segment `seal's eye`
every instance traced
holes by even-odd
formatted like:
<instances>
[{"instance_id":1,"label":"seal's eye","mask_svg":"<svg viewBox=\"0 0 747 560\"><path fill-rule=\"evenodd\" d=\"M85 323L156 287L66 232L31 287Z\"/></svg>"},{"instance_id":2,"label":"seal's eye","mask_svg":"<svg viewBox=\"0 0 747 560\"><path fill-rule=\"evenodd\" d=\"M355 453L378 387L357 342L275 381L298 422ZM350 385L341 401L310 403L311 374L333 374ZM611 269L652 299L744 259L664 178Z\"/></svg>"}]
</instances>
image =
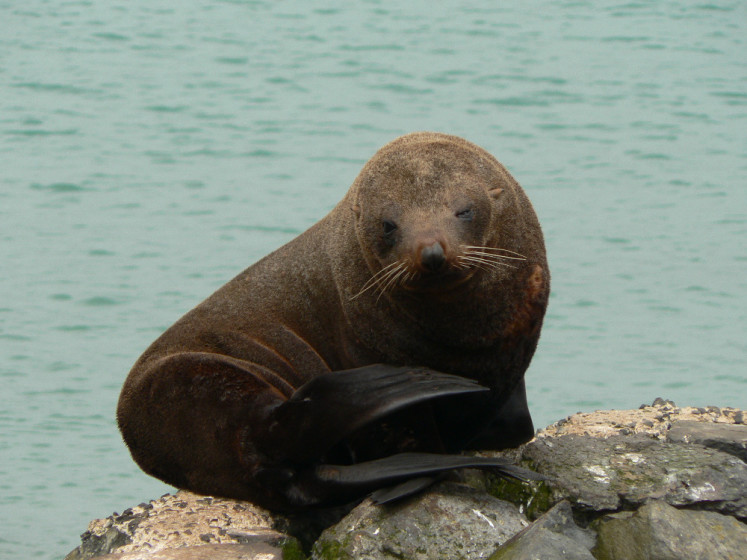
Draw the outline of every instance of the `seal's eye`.
<instances>
[{"instance_id":1,"label":"seal's eye","mask_svg":"<svg viewBox=\"0 0 747 560\"><path fill-rule=\"evenodd\" d=\"M397 225L393 222L388 220L384 220L382 223L384 235L388 236L392 234L397 229Z\"/></svg>"},{"instance_id":2,"label":"seal's eye","mask_svg":"<svg viewBox=\"0 0 747 560\"><path fill-rule=\"evenodd\" d=\"M456 211L456 215L460 220L467 221L472 221L474 217L475 213L474 208L470 207L457 212Z\"/></svg>"}]
</instances>

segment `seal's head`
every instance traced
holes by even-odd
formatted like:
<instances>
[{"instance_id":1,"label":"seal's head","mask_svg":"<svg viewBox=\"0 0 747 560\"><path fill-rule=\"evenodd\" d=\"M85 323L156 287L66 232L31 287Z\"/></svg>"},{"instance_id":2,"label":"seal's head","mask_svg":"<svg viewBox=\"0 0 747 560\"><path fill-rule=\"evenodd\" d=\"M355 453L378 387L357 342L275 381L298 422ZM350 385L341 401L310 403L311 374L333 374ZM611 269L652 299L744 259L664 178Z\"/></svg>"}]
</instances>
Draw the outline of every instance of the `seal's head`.
<instances>
[{"instance_id":1,"label":"seal's head","mask_svg":"<svg viewBox=\"0 0 747 560\"><path fill-rule=\"evenodd\" d=\"M490 273L511 265L511 261L524 258L510 249L500 247L498 238L500 230L497 226L501 205L499 201L505 189L516 183L501 165L486 151L458 137L435 133L414 133L400 138L383 147L364 167L353 186L353 208L356 218L356 234L371 271L371 278L361 289L361 293L371 290L386 293L401 290L433 293L452 290L482 271Z\"/></svg>"}]
</instances>

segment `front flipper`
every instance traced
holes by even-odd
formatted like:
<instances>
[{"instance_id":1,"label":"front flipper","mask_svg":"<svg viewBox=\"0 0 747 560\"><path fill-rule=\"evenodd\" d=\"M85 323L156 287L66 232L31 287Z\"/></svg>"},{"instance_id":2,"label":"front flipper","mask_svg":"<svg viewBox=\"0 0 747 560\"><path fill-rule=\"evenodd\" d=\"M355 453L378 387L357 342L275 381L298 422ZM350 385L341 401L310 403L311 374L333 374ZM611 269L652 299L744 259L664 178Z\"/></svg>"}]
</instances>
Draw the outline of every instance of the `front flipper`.
<instances>
[{"instance_id":1,"label":"front flipper","mask_svg":"<svg viewBox=\"0 0 747 560\"><path fill-rule=\"evenodd\" d=\"M397 410L428 400L444 396L489 391L470 379L421 368L398 367L380 364L375 364L355 369L331 372L320 375L299 388L288 400L279 405L269 414L268 428L259 441L260 448L269 444L274 456L298 464L309 464L319 460L324 453L354 431Z\"/></svg>"},{"instance_id":2,"label":"front flipper","mask_svg":"<svg viewBox=\"0 0 747 560\"><path fill-rule=\"evenodd\" d=\"M524 380L523 378L513 391L495 410L493 417L481 432L476 432L477 436L467 443L465 448L472 449L491 449L498 450L516 447L530 440L534 435L534 427L528 407Z\"/></svg>"}]
</instances>

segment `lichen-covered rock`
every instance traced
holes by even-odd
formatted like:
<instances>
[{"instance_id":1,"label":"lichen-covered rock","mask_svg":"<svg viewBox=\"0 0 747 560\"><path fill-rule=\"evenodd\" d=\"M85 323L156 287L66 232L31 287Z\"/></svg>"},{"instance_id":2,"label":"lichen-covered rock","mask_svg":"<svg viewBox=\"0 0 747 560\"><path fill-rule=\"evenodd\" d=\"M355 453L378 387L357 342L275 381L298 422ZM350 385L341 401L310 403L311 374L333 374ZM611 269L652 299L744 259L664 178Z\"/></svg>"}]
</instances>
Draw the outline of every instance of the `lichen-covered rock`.
<instances>
[{"instance_id":1,"label":"lichen-covered rock","mask_svg":"<svg viewBox=\"0 0 747 560\"><path fill-rule=\"evenodd\" d=\"M527 520L512 504L498 500L480 491L458 484L448 482L440 484L423 494L391 506L377 506L366 500L338 524L324 532L314 546L312 558L316 560L389 560L396 558L411 560L427 560L435 558L464 559L486 558L499 546L527 525Z\"/></svg>"},{"instance_id":2,"label":"lichen-covered rock","mask_svg":"<svg viewBox=\"0 0 747 560\"><path fill-rule=\"evenodd\" d=\"M664 442L641 435L596 438L574 435L566 435L552 438L540 438L526 445L521 456L532 468L549 477L549 481L533 485L534 495L522 496L531 517L564 499L569 500L577 511L590 519L602 513L624 509L634 509L650 499L663 499L674 506L696 506L743 518L747 517L747 464L732 455L697 445L684 445Z\"/></svg>"},{"instance_id":3,"label":"lichen-covered rock","mask_svg":"<svg viewBox=\"0 0 747 560\"><path fill-rule=\"evenodd\" d=\"M595 537L592 532L578 527L574 521L570 504L566 501L562 501L503 545L488 560L525 560L548 559L581 560L595 560L590 550L595 544Z\"/></svg>"},{"instance_id":4,"label":"lichen-covered rock","mask_svg":"<svg viewBox=\"0 0 747 560\"><path fill-rule=\"evenodd\" d=\"M274 529L276 520L269 512L247 502L198 495L184 490L174 495L166 495L157 500L125 510L121 515L115 514L107 518L92 521L83 536L81 545L66 556L66 560L85 560L113 553L121 554L130 553L142 554L178 548L225 544L242 544L247 545L262 544L279 549L285 548L298 549L298 544L293 538Z\"/></svg>"},{"instance_id":5,"label":"lichen-covered rock","mask_svg":"<svg viewBox=\"0 0 747 560\"><path fill-rule=\"evenodd\" d=\"M643 506L636 512L624 512L606 516L595 523L598 533L598 539L594 554L598 560L740 560L744 558L747 547L747 527L733 518L712 512L680 510L660 501L654 501Z\"/></svg>"}]
</instances>

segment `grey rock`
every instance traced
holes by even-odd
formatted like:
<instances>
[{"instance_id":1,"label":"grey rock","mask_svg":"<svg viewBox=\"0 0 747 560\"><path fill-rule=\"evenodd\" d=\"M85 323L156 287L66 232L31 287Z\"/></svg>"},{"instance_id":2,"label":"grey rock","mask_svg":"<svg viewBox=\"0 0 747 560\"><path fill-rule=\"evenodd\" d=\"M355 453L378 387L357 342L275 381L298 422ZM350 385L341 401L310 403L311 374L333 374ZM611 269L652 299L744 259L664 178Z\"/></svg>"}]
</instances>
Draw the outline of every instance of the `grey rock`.
<instances>
[{"instance_id":1,"label":"grey rock","mask_svg":"<svg viewBox=\"0 0 747 560\"><path fill-rule=\"evenodd\" d=\"M101 533L95 533L91 531L84 532L81 536L81 545L67 555L64 560L87 560L91 558L97 558L103 555L107 555L113 551L132 542L132 540L130 536L115 526L106 527Z\"/></svg>"},{"instance_id":2,"label":"grey rock","mask_svg":"<svg viewBox=\"0 0 747 560\"><path fill-rule=\"evenodd\" d=\"M462 559L485 558L515 534L528 525L528 521L512 504L497 499L475 489L445 481L427 492L391 506L377 506L366 500L335 526L323 532L312 551L312 558L316 560L354 559L359 560L390 560L394 558L406 558L410 560L425 560L437 558Z\"/></svg>"},{"instance_id":3,"label":"grey rock","mask_svg":"<svg viewBox=\"0 0 747 560\"><path fill-rule=\"evenodd\" d=\"M581 413L547 427L531 443L498 454L548 476L548 481L524 483L469 469L460 474L472 487L445 481L425 493L389 506L376 506L367 500L354 509L284 516L270 513L249 503L179 492L90 523L79 547L68 555L67 560L99 558L110 560L232 560L281 558L300 558L313 545L314 560L354 559L373 560L448 558L507 560L546 558L617 560L689 558L716 559L742 558L742 548L747 549L745 526L729 515L747 520L747 466L743 460L747 446L743 412L737 409L679 407L663 399L637 410ZM536 521L530 526L524 514Z\"/></svg>"},{"instance_id":4,"label":"grey rock","mask_svg":"<svg viewBox=\"0 0 747 560\"><path fill-rule=\"evenodd\" d=\"M679 510L661 501L655 501L643 506L635 513L625 512L606 516L595 523L598 533L597 545L593 552L598 560L739 560L744 559L747 548L747 527L733 518L712 512Z\"/></svg>"},{"instance_id":5,"label":"grey rock","mask_svg":"<svg viewBox=\"0 0 747 560\"><path fill-rule=\"evenodd\" d=\"M531 525L513 537L491 556L489 560L534 560L539 558L575 560L595 560L590 551L596 542L593 532L578 527L574 521L570 505L566 500L558 504L538 519Z\"/></svg>"},{"instance_id":6,"label":"grey rock","mask_svg":"<svg viewBox=\"0 0 747 560\"><path fill-rule=\"evenodd\" d=\"M589 560L595 560L590 551L566 536L544 529L539 529L529 537L517 543L513 543L500 548L489 560L533 560L542 559Z\"/></svg>"},{"instance_id":7,"label":"grey rock","mask_svg":"<svg viewBox=\"0 0 747 560\"><path fill-rule=\"evenodd\" d=\"M729 424L692 421L676 421L667 434L667 441L674 443L694 443L731 454L739 458L743 461L747 461L747 425L741 424Z\"/></svg>"},{"instance_id":8,"label":"grey rock","mask_svg":"<svg viewBox=\"0 0 747 560\"><path fill-rule=\"evenodd\" d=\"M538 486L539 490L529 499L548 506L565 499L569 500L576 511L592 519L601 513L623 509L634 509L650 499L663 499L673 506L693 506L747 519L747 464L732 455L694 444L686 445L662 442L645 436L614 436L604 439L572 435L553 438L541 438L527 444L521 456L536 470L548 476L551 480Z\"/></svg>"}]
</instances>

